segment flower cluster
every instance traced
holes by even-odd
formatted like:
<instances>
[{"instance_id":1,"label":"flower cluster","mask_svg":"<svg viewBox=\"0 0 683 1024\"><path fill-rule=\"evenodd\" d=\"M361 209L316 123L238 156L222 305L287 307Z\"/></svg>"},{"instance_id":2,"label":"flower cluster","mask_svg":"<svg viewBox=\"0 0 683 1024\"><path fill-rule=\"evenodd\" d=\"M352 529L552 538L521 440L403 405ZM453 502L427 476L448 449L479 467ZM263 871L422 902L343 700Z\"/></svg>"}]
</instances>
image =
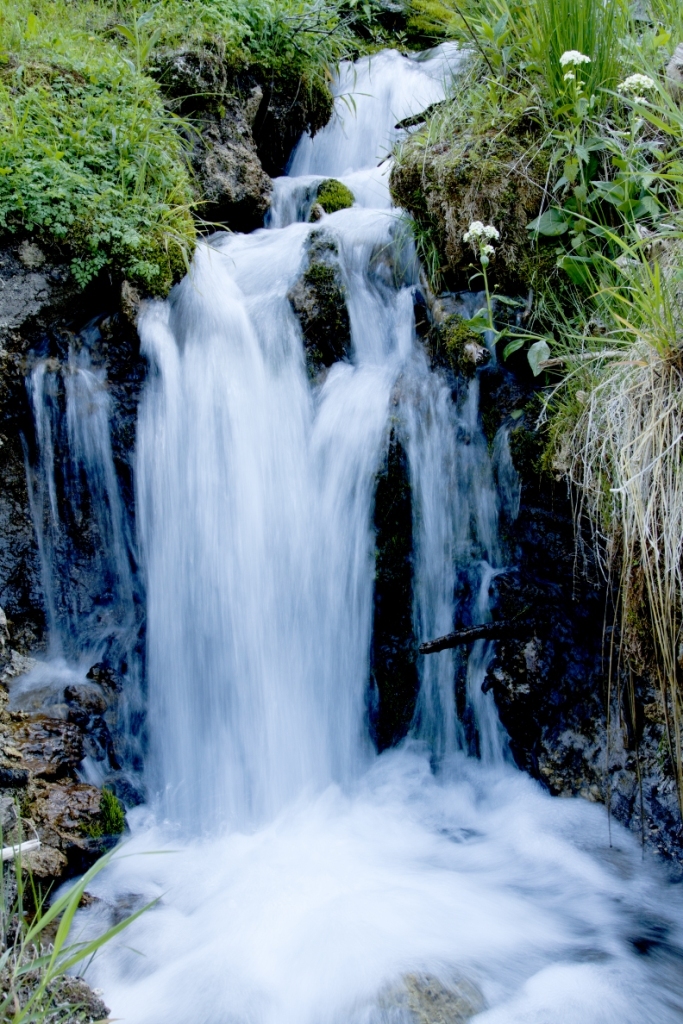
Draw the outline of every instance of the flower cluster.
<instances>
[{"instance_id":1,"label":"flower cluster","mask_svg":"<svg viewBox=\"0 0 683 1024\"><path fill-rule=\"evenodd\" d=\"M568 50L563 53L560 58L560 65L563 67L568 66L578 66L582 64L587 64L591 63L591 58L576 50Z\"/></svg>"},{"instance_id":2,"label":"flower cluster","mask_svg":"<svg viewBox=\"0 0 683 1024\"><path fill-rule=\"evenodd\" d=\"M493 247L485 244L493 240L498 241L500 237L498 230L493 225L485 225L480 221L475 221L470 223L469 229L463 236L463 241L471 244L477 249L481 248L483 243L485 248L493 252Z\"/></svg>"},{"instance_id":3,"label":"flower cluster","mask_svg":"<svg viewBox=\"0 0 683 1024\"><path fill-rule=\"evenodd\" d=\"M617 91L623 94L631 94L636 102L646 102L644 97L640 93L654 90L657 87L655 81L649 76L637 73L630 76L617 86Z\"/></svg>"}]
</instances>

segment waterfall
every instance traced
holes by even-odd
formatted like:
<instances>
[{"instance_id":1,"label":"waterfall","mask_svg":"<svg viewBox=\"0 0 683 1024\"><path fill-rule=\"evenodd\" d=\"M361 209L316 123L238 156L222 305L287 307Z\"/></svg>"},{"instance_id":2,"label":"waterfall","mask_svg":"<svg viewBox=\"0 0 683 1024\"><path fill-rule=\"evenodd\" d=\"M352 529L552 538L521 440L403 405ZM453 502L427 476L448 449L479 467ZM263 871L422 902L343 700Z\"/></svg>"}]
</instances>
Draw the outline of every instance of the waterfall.
<instances>
[{"instance_id":1,"label":"waterfall","mask_svg":"<svg viewBox=\"0 0 683 1024\"><path fill-rule=\"evenodd\" d=\"M366 768L371 755L365 721L373 577L372 505L375 480L390 413L406 440L417 524L417 617L422 640L453 628L455 571L474 556L495 561L497 508L487 449L478 423L475 385L458 414L445 382L431 374L413 332L414 256L399 212L358 205L311 225L300 223L247 236L217 236L202 247L190 275L167 304L154 306L140 323L144 349L158 371L141 411L138 456L139 509L148 586L150 769L167 815L193 831L264 823L305 789L319 790L333 781L346 784ZM305 138L291 164L329 174L351 160L351 184L374 174L375 158L395 135L394 122L444 94L431 61L414 62L391 52L355 71L360 93L381 77L383 116L376 119L368 96L361 99L351 133L334 123L312 142ZM307 238L323 230L338 250L351 326L352 358L333 365L323 384L312 389L306 377L301 331L287 297L301 271ZM442 757L456 750L460 741L454 707L452 655L431 659L415 731ZM280 191L272 221L280 224L279 204L290 199ZM446 62L441 52L433 59L442 75ZM465 424L458 441L457 416Z\"/></svg>"},{"instance_id":2,"label":"waterfall","mask_svg":"<svg viewBox=\"0 0 683 1024\"><path fill-rule=\"evenodd\" d=\"M417 60L389 52L340 69L335 119L313 139L301 140L287 177L276 182L269 227L249 235L215 235L200 246L190 273L165 303L150 303L139 325L152 372L140 411L136 470L139 528L148 599L149 803L128 815L133 835L125 851L91 887L98 900L80 921L86 934L149 898L160 901L105 950L89 971L117 1017L136 1024L248 1024L434 1024L476 1017L478 1024L635 1024L679 1021L683 1000L675 969L681 948L680 895L672 892L663 911L662 884L628 834L615 828L615 848L608 852L604 814L582 800L555 801L509 763L495 708L481 686L491 648L478 642L465 666L448 650L424 660L412 733L400 747L375 755L367 723L374 567L373 500L376 478L392 433L405 451L412 499L415 631L420 641L450 630L455 621L485 621L491 580L503 567L498 534L499 511L514 514L517 486L503 434L490 455L479 421L476 379L456 403L444 378L431 370L413 327L414 256L405 222L389 201L387 156L401 121L442 97L458 54L448 46ZM288 297L305 264L310 235L321 230L338 255L352 334L349 354L311 382L306 369L302 332ZM355 206L307 224L317 181L339 175L356 196ZM466 672L467 703L480 757L469 757L473 737L457 714L452 686L456 669ZM628 938L647 928L668 938L659 960L639 958Z\"/></svg>"},{"instance_id":3,"label":"waterfall","mask_svg":"<svg viewBox=\"0 0 683 1024\"><path fill-rule=\"evenodd\" d=\"M27 457L26 464L30 504L40 558L48 633L48 657L12 685L12 701L17 707L30 700L32 691L53 693L53 699L62 699L65 683L81 681L89 667L105 658L124 680L117 703L120 760L128 767L139 768L141 763L142 671L138 649L141 604L135 572L135 549L115 467L111 439L111 404L104 368L92 364L90 349L99 339L99 329L94 321L72 342L65 360L44 356L38 357L26 382L34 420L35 458ZM100 782L102 768L88 767L91 778Z\"/></svg>"}]
</instances>

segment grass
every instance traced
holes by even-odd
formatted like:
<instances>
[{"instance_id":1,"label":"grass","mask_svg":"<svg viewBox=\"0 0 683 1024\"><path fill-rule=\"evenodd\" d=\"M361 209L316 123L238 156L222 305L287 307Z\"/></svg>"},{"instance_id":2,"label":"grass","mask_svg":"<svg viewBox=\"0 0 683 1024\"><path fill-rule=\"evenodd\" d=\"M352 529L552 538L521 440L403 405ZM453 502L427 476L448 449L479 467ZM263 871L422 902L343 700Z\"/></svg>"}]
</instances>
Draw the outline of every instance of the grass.
<instances>
[{"instance_id":1,"label":"grass","mask_svg":"<svg viewBox=\"0 0 683 1024\"><path fill-rule=\"evenodd\" d=\"M86 964L97 952L149 908L150 904L126 918L95 939L84 941L69 941L75 916L87 887L96 875L108 865L113 855L114 851L103 857L69 889L49 904L35 889L31 877L23 869L19 859L11 866L3 867L0 907L2 923L0 962L0 1020L5 1024L75 1024L93 1020L86 1001L88 994L79 988L68 974L82 964Z\"/></svg>"},{"instance_id":2,"label":"grass","mask_svg":"<svg viewBox=\"0 0 683 1024\"><path fill-rule=\"evenodd\" d=\"M178 47L211 46L233 77L248 70L270 84L290 83L293 96L306 91L329 97L330 70L339 59L378 46L386 35L381 22L382 6L374 0L362 5L346 0L164 0L154 4L137 4L128 0L0 0L0 229L7 238L34 235L56 258L69 260L75 280L83 287L104 269L160 296L184 273L196 241L195 217L202 213L186 152L187 127L168 109L152 73L156 56Z\"/></svg>"}]
</instances>

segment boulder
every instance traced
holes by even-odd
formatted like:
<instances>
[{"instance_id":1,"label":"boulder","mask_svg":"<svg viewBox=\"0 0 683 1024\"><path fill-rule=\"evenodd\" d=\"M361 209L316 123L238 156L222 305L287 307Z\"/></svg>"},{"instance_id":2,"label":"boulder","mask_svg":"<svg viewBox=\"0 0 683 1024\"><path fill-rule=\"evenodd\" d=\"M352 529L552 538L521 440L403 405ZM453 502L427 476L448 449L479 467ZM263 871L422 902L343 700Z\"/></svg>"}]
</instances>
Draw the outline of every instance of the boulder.
<instances>
[{"instance_id":1,"label":"boulder","mask_svg":"<svg viewBox=\"0 0 683 1024\"><path fill-rule=\"evenodd\" d=\"M202 192L201 217L217 226L227 226L234 230L249 231L262 225L270 203L272 182L261 166L245 112L238 102L234 100L228 104L224 116L205 119L193 151L192 161Z\"/></svg>"},{"instance_id":2,"label":"boulder","mask_svg":"<svg viewBox=\"0 0 683 1024\"><path fill-rule=\"evenodd\" d=\"M345 299L345 292L339 265L337 245L332 236L322 229L316 229L309 235L302 274L290 292L288 297L300 322L304 338L306 361L309 373L313 378L323 369L348 356L351 341L349 317Z\"/></svg>"}]
</instances>

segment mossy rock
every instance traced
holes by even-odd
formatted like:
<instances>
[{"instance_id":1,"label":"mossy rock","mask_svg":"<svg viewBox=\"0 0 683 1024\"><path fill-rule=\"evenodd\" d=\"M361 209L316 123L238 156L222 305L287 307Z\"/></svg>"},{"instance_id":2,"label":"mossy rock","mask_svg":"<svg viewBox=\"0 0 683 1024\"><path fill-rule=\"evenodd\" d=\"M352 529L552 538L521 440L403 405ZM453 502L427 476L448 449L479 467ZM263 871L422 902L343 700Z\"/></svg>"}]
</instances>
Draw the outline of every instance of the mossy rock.
<instances>
[{"instance_id":1,"label":"mossy rock","mask_svg":"<svg viewBox=\"0 0 683 1024\"><path fill-rule=\"evenodd\" d=\"M472 329L464 318L458 314L452 312L436 329L436 346L439 357L458 375L468 379L473 377L478 366L483 365L489 361L491 355L482 343L481 336Z\"/></svg>"},{"instance_id":2,"label":"mossy rock","mask_svg":"<svg viewBox=\"0 0 683 1024\"><path fill-rule=\"evenodd\" d=\"M354 196L350 189L341 182L335 179L326 179L318 185L317 197L316 201L328 215L340 210L352 207L355 200Z\"/></svg>"},{"instance_id":3,"label":"mossy rock","mask_svg":"<svg viewBox=\"0 0 683 1024\"><path fill-rule=\"evenodd\" d=\"M526 226L538 213L546 186L549 166L549 155L539 148L539 139L531 132L504 134L489 128L478 132L475 125L467 125L451 139L433 144L419 138L404 148L392 171L391 190L394 201L413 215L419 231L428 236L438 253L447 283L456 290L469 287L471 277L480 270L471 247L462 239L470 223L476 220L495 225L501 235L489 268L489 282L504 292L513 294L534 285L540 256L550 249L552 265L556 262L552 244L533 240Z\"/></svg>"},{"instance_id":4,"label":"mossy rock","mask_svg":"<svg viewBox=\"0 0 683 1024\"><path fill-rule=\"evenodd\" d=\"M302 274L288 296L301 325L303 334L307 367L310 376L315 377L321 370L346 357L350 347L350 323L335 241L325 231L315 230L309 237L306 248L306 263Z\"/></svg>"}]
</instances>

